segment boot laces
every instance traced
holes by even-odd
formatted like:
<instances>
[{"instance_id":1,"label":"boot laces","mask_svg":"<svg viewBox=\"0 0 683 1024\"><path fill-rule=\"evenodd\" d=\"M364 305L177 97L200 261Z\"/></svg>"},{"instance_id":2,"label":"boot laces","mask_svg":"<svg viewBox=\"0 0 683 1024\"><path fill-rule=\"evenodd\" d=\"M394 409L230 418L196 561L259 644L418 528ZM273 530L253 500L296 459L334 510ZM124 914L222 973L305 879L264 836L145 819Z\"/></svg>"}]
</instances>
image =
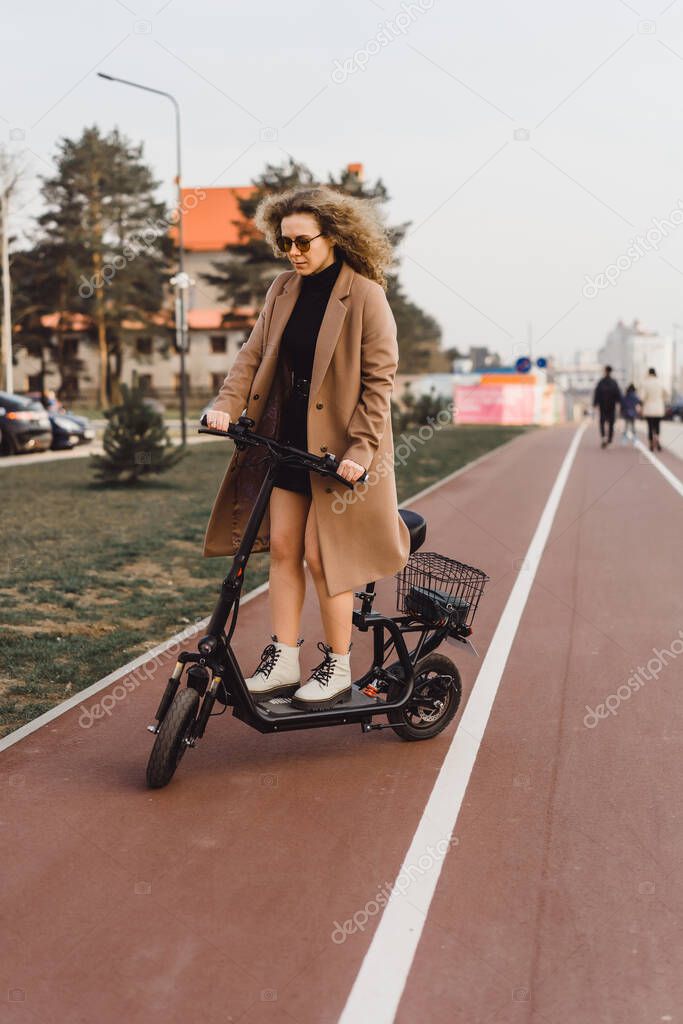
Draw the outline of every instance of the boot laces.
<instances>
[{"instance_id":1,"label":"boot laces","mask_svg":"<svg viewBox=\"0 0 683 1024\"><path fill-rule=\"evenodd\" d=\"M259 665L254 674L261 673L268 678L281 652L274 643L270 643L264 648Z\"/></svg>"},{"instance_id":2,"label":"boot laces","mask_svg":"<svg viewBox=\"0 0 683 1024\"><path fill-rule=\"evenodd\" d=\"M330 647L324 641L319 641L317 646L325 655L323 661L311 672L311 679L317 680L321 686L327 686L334 670L334 662Z\"/></svg>"}]
</instances>

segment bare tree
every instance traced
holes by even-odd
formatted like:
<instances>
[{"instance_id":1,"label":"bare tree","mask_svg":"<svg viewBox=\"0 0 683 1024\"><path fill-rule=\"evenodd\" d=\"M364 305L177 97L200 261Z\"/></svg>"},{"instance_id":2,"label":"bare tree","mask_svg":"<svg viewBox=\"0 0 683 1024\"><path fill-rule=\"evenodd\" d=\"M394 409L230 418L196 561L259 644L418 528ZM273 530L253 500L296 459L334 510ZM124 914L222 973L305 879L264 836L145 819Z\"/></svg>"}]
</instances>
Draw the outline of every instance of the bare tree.
<instances>
[{"instance_id":1,"label":"bare tree","mask_svg":"<svg viewBox=\"0 0 683 1024\"><path fill-rule=\"evenodd\" d=\"M0 383L7 392L14 393L12 351L11 281L9 259L9 216L10 200L16 193L25 171L17 156L9 153L5 147L0 144L0 270L2 281L2 316L1 343L2 359L0 369Z\"/></svg>"}]
</instances>

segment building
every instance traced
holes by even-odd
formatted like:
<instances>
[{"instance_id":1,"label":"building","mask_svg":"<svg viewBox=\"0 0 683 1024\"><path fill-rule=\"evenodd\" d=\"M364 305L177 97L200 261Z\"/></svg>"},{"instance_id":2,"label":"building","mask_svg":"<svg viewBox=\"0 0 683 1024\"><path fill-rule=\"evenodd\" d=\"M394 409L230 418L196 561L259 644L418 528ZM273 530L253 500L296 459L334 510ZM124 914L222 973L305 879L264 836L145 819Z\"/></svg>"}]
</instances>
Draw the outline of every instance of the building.
<instances>
[{"instance_id":1,"label":"building","mask_svg":"<svg viewBox=\"0 0 683 1024\"><path fill-rule=\"evenodd\" d=\"M654 367L664 386L671 393L674 383L674 376L678 374L675 364L674 338L644 328L637 319L627 326L621 319L607 335L603 346L599 353L600 365L612 365L613 375L623 390L632 381L639 389L645 381L649 367Z\"/></svg>"}]
</instances>

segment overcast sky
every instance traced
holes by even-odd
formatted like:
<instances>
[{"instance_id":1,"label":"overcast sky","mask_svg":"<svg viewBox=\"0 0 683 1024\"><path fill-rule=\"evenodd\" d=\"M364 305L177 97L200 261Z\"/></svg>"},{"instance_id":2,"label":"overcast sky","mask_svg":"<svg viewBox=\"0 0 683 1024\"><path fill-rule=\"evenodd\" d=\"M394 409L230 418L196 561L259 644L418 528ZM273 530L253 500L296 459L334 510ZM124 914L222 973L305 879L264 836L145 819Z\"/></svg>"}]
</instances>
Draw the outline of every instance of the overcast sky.
<instances>
[{"instance_id":1,"label":"overcast sky","mask_svg":"<svg viewBox=\"0 0 683 1024\"><path fill-rule=\"evenodd\" d=\"M345 5L301 0L252 0L247 5L203 0L67 0L3 4L3 47L0 134L12 151L23 152L28 170L15 229L37 210L38 174L50 172L60 136L78 137L86 125L97 123L105 132L117 125L133 142L144 141L144 156L164 183L163 198L171 199L175 157L172 107L166 100L96 78L97 69L176 93L182 109L185 186L246 185L268 162L279 163L290 153L322 177L352 162L363 162L367 180L382 178L391 195L390 220L414 222L402 249L402 278L409 295L442 324L445 345L487 344L507 360L525 351L528 323L533 323L534 353L570 358L577 349L597 349L616 318L639 319L666 334L683 318L683 153L683 0L600 0L449 3L444 0L346 0Z\"/></svg>"}]
</instances>

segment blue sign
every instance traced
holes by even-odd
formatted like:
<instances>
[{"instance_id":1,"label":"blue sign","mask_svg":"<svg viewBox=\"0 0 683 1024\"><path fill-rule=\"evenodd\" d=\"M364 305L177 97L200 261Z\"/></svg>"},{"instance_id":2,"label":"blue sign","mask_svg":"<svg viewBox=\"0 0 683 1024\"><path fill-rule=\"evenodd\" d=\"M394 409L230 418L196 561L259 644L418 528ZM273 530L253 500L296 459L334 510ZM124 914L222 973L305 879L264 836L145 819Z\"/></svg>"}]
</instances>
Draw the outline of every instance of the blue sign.
<instances>
[{"instance_id":1,"label":"blue sign","mask_svg":"<svg viewBox=\"0 0 683 1024\"><path fill-rule=\"evenodd\" d=\"M516 370L520 373L526 373L530 371L531 367L531 360L527 357L521 357L515 362Z\"/></svg>"},{"instance_id":2,"label":"blue sign","mask_svg":"<svg viewBox=\"0 0 683 1024\"><path fill-rule=\"evenodd\" d=\"M539 357L536 362L536 365L540 368L545 368L547 365L547 361L545 357Z\"/></svg>"}]
</instances>

